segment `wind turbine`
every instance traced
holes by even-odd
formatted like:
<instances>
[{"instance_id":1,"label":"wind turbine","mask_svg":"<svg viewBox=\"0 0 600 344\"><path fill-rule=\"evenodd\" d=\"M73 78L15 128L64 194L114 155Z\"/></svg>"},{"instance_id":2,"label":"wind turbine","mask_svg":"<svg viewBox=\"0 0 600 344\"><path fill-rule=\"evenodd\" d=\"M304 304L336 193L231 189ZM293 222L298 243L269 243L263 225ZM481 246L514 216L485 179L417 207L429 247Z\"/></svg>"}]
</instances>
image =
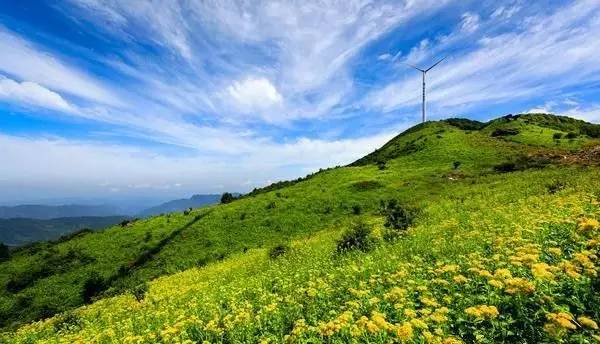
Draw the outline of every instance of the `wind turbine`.
<instances>
[{"instance_id":1,"label":"wind turbine","mask_svg":"<svg viewBox=\"0 0 600 344\"><path fill-rule=\"evenodd\" d=\"M444 60L448 56L446 56L439 60L428 68L426 69L422 69L410 64L406 63L405 64L421 72L422 72L422 82L423 87L422 92L422 122L425 122L426 118L426 81L425 76L426 78L426 73L432 69Z\"/></svg>"}]
</instances>

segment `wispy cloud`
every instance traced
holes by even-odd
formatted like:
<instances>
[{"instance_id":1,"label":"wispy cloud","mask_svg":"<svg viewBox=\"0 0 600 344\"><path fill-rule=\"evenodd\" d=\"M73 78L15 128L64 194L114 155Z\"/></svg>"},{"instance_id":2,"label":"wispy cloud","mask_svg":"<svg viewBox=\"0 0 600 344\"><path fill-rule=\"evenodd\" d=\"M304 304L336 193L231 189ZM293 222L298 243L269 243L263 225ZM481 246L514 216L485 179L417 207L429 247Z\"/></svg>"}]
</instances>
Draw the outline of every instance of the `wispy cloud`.
<instances>
[{"instance_id":1,"label":"wispy cloud","mask_svg":"<svg viewBox=\"0 0 600 344\"><path fill-rule=\"evenodd\" d=\"M26 82L34 82L52 90L56 90L104 104L116 105L120 104L119 98L99 82L81 71L66 64L51 53L35 46L30 42L5 29L0 24L0 45L3 49L0 53L0 71Z\"/></svg>"},{"instance_id":2,"label":"wispy cloud","mask_svg":"<svg viewBox=\"0 0 600 344\"><path fill-rule=\"evenodd\" d=\"M68 112L73 111L72 107L61 95L33 82L22 82L20 83L0 75L0 98L7 101L18 104L29 105Z\"/></svg>"}]
</instances>

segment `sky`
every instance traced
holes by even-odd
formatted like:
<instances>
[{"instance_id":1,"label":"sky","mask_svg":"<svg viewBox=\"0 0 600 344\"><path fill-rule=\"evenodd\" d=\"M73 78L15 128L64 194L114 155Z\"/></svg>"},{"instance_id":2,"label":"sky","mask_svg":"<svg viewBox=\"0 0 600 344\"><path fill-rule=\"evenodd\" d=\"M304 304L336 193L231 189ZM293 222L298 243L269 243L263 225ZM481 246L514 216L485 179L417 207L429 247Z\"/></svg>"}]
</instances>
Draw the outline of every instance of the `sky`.
<instances>
[{"instance_id":1,"label":"sky","mask_svg":"<svg viewBox=\"0 0 600 344\"><path fill-rule=\"evenodd\" d=\"M600 1L452 1L448 0L238 1L21 0L0 2L0 202L5 204L55 198L131 199L150 196L167 199L200 193L245 192L278 180L296 178L326 167L347 164L376 149L398 133L420 121L421 74L407 65L427 67L442 57L447 58L428 74L428 119L459 117L487 120L509 113L546 112L564 114L593 122L600 122Z\"/></svg>"}]
</instances>

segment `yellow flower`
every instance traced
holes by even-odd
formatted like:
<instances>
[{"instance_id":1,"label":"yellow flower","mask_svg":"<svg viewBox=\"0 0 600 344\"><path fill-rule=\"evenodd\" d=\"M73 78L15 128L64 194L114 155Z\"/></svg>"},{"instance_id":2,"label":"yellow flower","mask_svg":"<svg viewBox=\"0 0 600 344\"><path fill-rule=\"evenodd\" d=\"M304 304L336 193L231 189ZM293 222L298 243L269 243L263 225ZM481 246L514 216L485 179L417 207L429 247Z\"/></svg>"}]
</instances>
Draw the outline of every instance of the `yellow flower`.
<instances>
[{"instance_id":1,"label":"yellow flower","mask_svg":"<svg viewBox=\"0 0 600 344\"><path fill-rule=\"evenodd\" d=\"M560 312L556 313L550 313L546 315L546 317L550 322L551 323L561 328L567 329L570 330L574 330L577 328L572 316L568 313L564 312Z\"/></svg>"},{"instance_id":2,"label":"yellow flower","mask_svg":"<svg viewBox=\"0 0 600 344\"><path fill-rule=\"evenodd\" d=\"M416 319L411 319L410 322L415 328L424 329L428 328L428 326L426 322L420 319L418 319L414 318Z\"/></svg>"},{"instance_id":3,"label":"yellow flower","mask_svg":"<svg viewBox=\"0 0 600 344\"><path fill-rule=\"evenodd\" d=\"M402 299L406 296L407 292L406 290L398 287L395 287L385 294L384 295L384 300L392 302L396 302Z\"/></svg>"},{"instance_id":4,"label":"yellow flower","mask_svg":"<svg viewBox=\"0 0 600 344\"><path fill-rule=\"evenodd\" d=\"M376 324L378 328L385 330L389 330L392 327L391 324L386 321L385 316L384 314L374 311L371 316L371 320Z\"/></svg>"},{"instance_id":5,"label":"yellow flower","mask_svg":"<svg viewBox=\"0 0 600 344\"><path fill-rule=\"evenodd\" d=\"M405 342L411 340L413 336L413 329L411 324L412 323L406 322L401 325L397 325L395 328L395 333L399 340L403 342Z\"/></svg>"},{"instance_id":6,"label":"yellow flower","mask_svg":"<svg viewBox=\"0 0 600 344\"><path fill-rule=\"evenodd\" d=\"M404 311L404 315L409 318L415 318L417 315L416 311L412 309L405 309Z\"/></svg>"},{"instance_id":7,"label":"yellow flower","mask_svg":"<svg viewBox=\"0 0 600 344\"><path fill-rule=\"evenodd\" d=\"M453 277L453 281L458 284L463 284L468 282L470 280L464 276L459 274Z\"/></svg>"},{"instance_id":8,"label":"yellow flower","mask_svg":"<svg viewBox=\"0 0 600 344\"><path fill-rule=\"evenodd\" d=\"M509 269L504 268L500 268L502 269L498 269L494 272L494 276L496 279L503 280L507 279L512 278L512 274Z\"/></svg>"},{"instance_id":9,"label":"yellow flower","mask_svg":"<svg viewBox=\"0 0 600 344\"><path fill-rule=\"evenodd\" d=\"M421 297L420 300L424 305L431 307L438 307L439 305L437 301L435 299L427 297Z\"/></svg>"},{"instance_id":10,"label":"yellow flower","mask_svg":"<svg viewBox=\"0 0 600 344\"><path fill-rule=\"evenodd\" d=\"M501 282L495 279L492 279L488 281L489 284L499 289L504 287L504 284Z\"/></svg>"},{"instance_id":11,"label":"yellow flower","mask_svg":"<svg viewBox=\"0 0 600 344\"><path fill-rule=\"evenodd\" d=\"M578 322L583 326L596 330L599 329L599 328L596 322L590 318L583 316L581 316L577 318Z\"/></svg>"},{"instance_id":12,"label":"yellow flower","mask_svg":"<svg viewBox=\"0 0 600 344\"><path fill-rule=\"evenodd\" d=\"M535 291L535 287L532 283L527 280L523 278L510 278L505 281L506 287L505 291L510 294L524 293L525 294L533 293Z\"/></svg>"},{"instance_id":13,"label":"yellow flower","mask_svg":"<svg viewBox=\"0 0 600 344\"><path fill-rule=\"evenodd\" d=\"M545 263L536 263L532 265L531 270L534 277L538 279L553 279L554 277L553 273L551 271L552 267L549 265Z\"/></svg>"},{"instance_id":14,"label":"yellow flower","mask_svg":"<svg viewBox=\"0 0 600 344\"><path fill-rule=\"evenodd\" d=\"M465 313L474 317L482 319L493 319L495 318L500 314L495 306L482 305L478 305L480 306L475 306L465 309Z\"/></svg>"},{"instance_id":15,"label":"yellow flower","mask_svg":"<svg viewBox=\"0 0 600 344\"><path fill-rule=\"evenodd\" d=\"M578 230L581 232L586 232L591 231L596 229L600 229L600 223L598 220L591 218L583 218L578 224Z\"/></svg>"}]
</instances>

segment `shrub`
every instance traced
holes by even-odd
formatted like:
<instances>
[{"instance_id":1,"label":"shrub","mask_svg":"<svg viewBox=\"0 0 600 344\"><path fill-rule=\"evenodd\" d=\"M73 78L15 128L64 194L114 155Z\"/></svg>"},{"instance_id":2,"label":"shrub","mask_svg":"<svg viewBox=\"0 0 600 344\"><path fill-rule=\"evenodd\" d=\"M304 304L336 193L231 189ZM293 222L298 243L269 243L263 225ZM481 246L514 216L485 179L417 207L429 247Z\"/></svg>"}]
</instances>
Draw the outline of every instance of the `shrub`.
<instances>
[{"instance_id":1,"label":"shrub","mask_svg":"<svg viewBox=\"0 0 600 344\"><path fill-rule=\"evenodd\" d=\"M550 194L554 194L559 191L565 188L566 187L566 183L564 181L558 180L556 180L546 185L546 187L548 191Z\"/></svg>"},{"instance_id":2,"label":"shrub","mask_svg":"<svg viewBox=\"0 0 600 344\"><path fill-rule=\"evenodd\" d=\"M492 137L496 137L509 136L520 134L518 129L495 129L491 134Z\"/></svg>"},{"instance_id":3,"label":"shrub","mask_svg":"<svg viewBox=\"0 0 600 344\"><path fill-rule=\"evenodd\" d=\"M8 260L10 257L10 250L8 246L1 242L0 243L0 262Z\"/></svg>"},{"instance_id":4,"label":"shrub","mask_svg":"<svg viewBox=\"0 0 600 344\"><path fill-rule=\"evenodd\" d=\"M370 237L371 229L368 225L361 221L353 224L352 228L344 232L341 238L337 242L336 249L338 253L341 253L353 250L369 251L373 247L374 243L373 239Z\"/></svg>"},{"instance_id":5,"label":"shrub","mask_svg":"<svg viewBox=\"0 0 600 344\"><path fill-rule=\"evenodd\" d=\"M504 173L509 172L516 171L516 164L513 162L507 161L509 162L503 162L499 164L494 166L494 170L497 172Z\"/></svg>"},{"instance_id":6,"label":"shrub","mask_svg":"<svg viewBox=\"0 0 600 344\"><path fill-rule=\"evenodd\" d=\"M144 299L145 295L148 290L148 284L146 283L141 283L134 287L130 290L132 294L136 299L137 301L141 301Z\"/></svg>"},{"instance_id":7,"label":"shrub","mask_svg":"<svg viewBox=\"0 0 600 344\"><path fill-rule=\"evenodd\" d=\"M136 218L133 218L135 219L129 219L123 220L123 221L119 223L121 227L125 227L134 223L138 221L140 219Z\"/></svg>"},{"instance_id":8,"label":"shrub","mask_svg":"<svg viewBox=\"0 0 600 344\"><path fill-rule=\"evenodd\" d=\"M367 181L362 181L356 182L352 184L352 188L356 191L367 191L375 189L382 187L382 184L376 181L370 180L365 180Z\"/></svg>"},{"instance_id":9,"label":"shrub","mask_svg":"<svg viewBox=\"0 0 600 344\"><path fill-rule=\"evenodd\" d=\"M221 204L227 204L232 202L237 199L232 193L226 192L221 196L221 201L220 199Z\"/></svg>"},{"instance_id":10,"label":"shrub","mask_svg":"<svg viewBox=\"0 0 600 344\"><path fill-rule=\"evenodd\" d=\"M106 284L104 280L98 273L94 271L88 277L84 283L82 289L81 295L85 303L90 303L94 297L98 295L106 288Z\"/></svg>"},{"instance_id":11,"label":"shrub","mask_svg":"<svg viewBox=\"0 0 600 344\"><path fill-rule=\"evenodd\" d=\"M443 121L451 125L460 129L469 131L482 129L485 125L486 124L478 121L477 121L461 118L450 118Z\"/></svg>"},{"instance_id":12,"label":"shrub","mask_svg":"<svg viewBox=\"0 0 600 344\"><path fill-rule=\"evenodd\" d=\"M578 135L578 134L574 132L570 132L564 137L568 139L573 139L579 136Z\"/></svg>"},{"instance_id":13,"label":"shrub","mask_svg":"<svg viewBox=\"0 0 600 344\"><path fill-rule=\"evenodd\" d=\"M278 244L270 249L269 252L269 256L271 259L275 259L283 255L288 252L289 252L290 248L288 244Z\"/></svg>"},{"instance_id":14,"label":"shrub","mask_svg":"<svg viewBox=\"0 0 600 344\"><path fill-rule=\"evenodd\" d=\"M459 161L454 161L453 164L453 168L454 170L458 169L461 165L461 162Z\"/></svg>"},{"instance_id":15,"label":"shrub","mask_svg":"<svg viewBox=\"0 0 600 344\"><path fill-rule=\"evenodd\" d=\"M396 199L392 199L387 201L381 201L380 205L380 209L381 213L385 216L386 221L384 225L386 227L397 231L400 230L407 230L409 226L413 224L416 213L414 209L404 206L400 205Z\"/></svg>"},{"instance_id":16,"label":"shrub","mask_svg":"<svg viewBox=\"0 0 600 344\"><path fill-rule=\"evenodd\" d=\"M581 129L581 133L593 138L600 138L600 125L594 124L585 124Z\"/></svg>"},{"instance_id":17,"label":"shrub","mask_svg":"<svg viewBox=\"0 0 600 344\"><path fill-rule=\"evenodd\" d=\"M362 211L361 207L359 206L361 205L353 205L352 208L352 214L356 215L360 215Z\"/></svg>"},{"instance_id":18,"label":"shrub","mask_svg":"<svg viewBox=\"0 0 600 344\"><path fill-rule=\"evenodd\" d=\"M494 166L494 171L503 173L508 172L519 171L536 168L539 169L545 168L548 164L552 163L552 160L546 157L542 156L519 156L513 161L506 161Z\"/></svg>"},{"instance_id":19,"label":"shrub","mask_svg":"<svg viewBox=\"0 0 600 344\"><path fill-rule=\"evenodd\" d=\"M553 135L553 139L556 140L560 140L562 137L562 133L556 132L558 133L554 133Z\"/></svg>"},{"instance_id":20,"label":"shrub","mask_svg":"<svg viewBox=\"0 0 600 344\"><path fill-rule=\"evenodd\" d=\"M81 321L78 316L74 313L70 311L63 314L57 317L56 321L54 324L54 328L55 332L64 331L72 331L77 329L80 327Z\"/></svg>"},{"instance_id":21,"label":"shrub","mask_svg":"<svg viewBox=\"0 0 600 344\"><path fill-rule=\"evenodd\" d=\"M37 276L40 272L35 271L30 273L24 273L20 272L15 274L11 276L6 284L5 288L7 292L12 293L17 293L22 290L28 287L35 282Z\"/></svg>"}]
</instances>

